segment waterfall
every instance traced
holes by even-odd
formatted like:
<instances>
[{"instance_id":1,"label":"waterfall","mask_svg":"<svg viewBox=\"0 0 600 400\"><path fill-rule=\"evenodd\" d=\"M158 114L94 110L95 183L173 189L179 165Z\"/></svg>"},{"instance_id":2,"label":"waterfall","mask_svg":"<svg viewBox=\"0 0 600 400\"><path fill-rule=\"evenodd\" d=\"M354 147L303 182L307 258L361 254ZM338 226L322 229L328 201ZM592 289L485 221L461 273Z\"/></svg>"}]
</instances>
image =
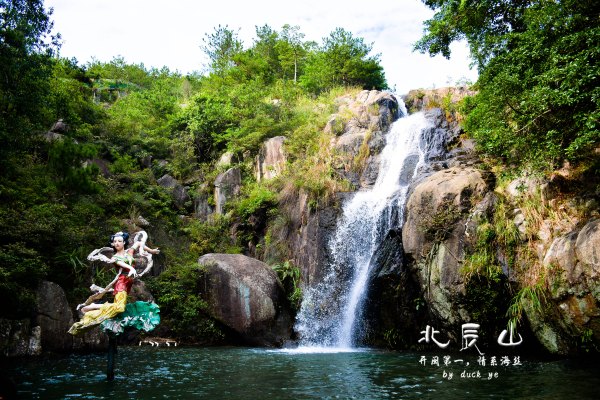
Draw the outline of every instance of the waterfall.
<instances>
[{"instance_id":1,"label":"waterfall","mask_svg":"<svg viewBox=\"0 0 600 400\"><path fill-rule=\"evenodd\" d=\"M300 347L354 348L361 333L360 312L366 296L371 260L376 250L390 229L401 228L408 188L418 169L432 153L439 151L439 145L432 143L431 138L436 135L431 122L421 112L400 119L394 123L386 137L386 144L380 155L380 165L377 179L372 188L358 192L343 205L343 212L337 223L336 232L328 244L332 261L326 268L323 280L315 286L306 289L295 327L300 336Z\"/></svg>"}]
</instances>

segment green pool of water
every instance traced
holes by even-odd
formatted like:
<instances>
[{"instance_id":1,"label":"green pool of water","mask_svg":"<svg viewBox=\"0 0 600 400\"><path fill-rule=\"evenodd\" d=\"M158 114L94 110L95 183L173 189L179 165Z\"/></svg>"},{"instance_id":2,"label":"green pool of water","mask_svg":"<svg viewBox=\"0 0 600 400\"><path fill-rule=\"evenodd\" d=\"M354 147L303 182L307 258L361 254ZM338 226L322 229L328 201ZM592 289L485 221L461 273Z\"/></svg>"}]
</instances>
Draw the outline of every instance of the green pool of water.
<instances>
[{"instance_id":1,"label":"green pool of water","mask_svg":"<svg viewBox=\"0 0 600 400\"><path fill-rule=\"evenodd\" d=\"M115 380L106 382L106 354L73 355L56 358L41 358L11 362L3 371L15 382L19 398L54 399L197 399L423 399L478 399L485 398L508 399L595 399L600 391L600 369L595 362L583 362L571 360L549 361L535 361L521 356L516 366L512 355L509 365L501 365L501 355L497 356L496 365L490 365L491 355L486 356L486 366L480 364L476 355L453 354L444 359L445 354L394 352L366 349L357 351L273 350L251 348L119 347ZM434 356L438 356L439 366L435 362Z\"/></svg>"}]
</instances>

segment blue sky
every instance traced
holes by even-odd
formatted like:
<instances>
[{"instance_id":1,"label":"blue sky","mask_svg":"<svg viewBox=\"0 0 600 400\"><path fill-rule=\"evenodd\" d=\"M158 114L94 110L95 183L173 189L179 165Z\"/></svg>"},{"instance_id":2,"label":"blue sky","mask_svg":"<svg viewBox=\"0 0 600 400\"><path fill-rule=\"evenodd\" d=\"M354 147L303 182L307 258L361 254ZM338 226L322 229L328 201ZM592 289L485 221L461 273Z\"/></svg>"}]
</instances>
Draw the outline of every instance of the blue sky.
<instances>
[{"instance_id":1,"label":"blue sky","mask_svg":"<svg viewBox=\"0 0 600 400\"><path fill-rule=\"evenodd\" d=\"M206 60L200 48L203 38L219 24L237 30L246 47L251 45L255 36L255 27L267 24L278 31L285 24L298 25L306 40L319 42L337 27L341 27L364 39L366 43L373 43L373 53L380 53L387 80L399 95L411 89L447 86L463 79L474 81L477 76L475 69L469 69L468 52L464 44L454 44L451 60L412 52L412 44L421 37L424 21L434 14L418 0L392 0L381 2L367 2L363 0L310 0L287 2L283 0L235 0L203 2L187 0L45 0L45 8L54 8L55 31L62 34L61 56L78 58L80 63L86 63L94 57L101 61L109 61L116 56L123 56L128 63L143 63L147 67L166 67L184 73L202 70Z\"/></svg>"}]
</instances>

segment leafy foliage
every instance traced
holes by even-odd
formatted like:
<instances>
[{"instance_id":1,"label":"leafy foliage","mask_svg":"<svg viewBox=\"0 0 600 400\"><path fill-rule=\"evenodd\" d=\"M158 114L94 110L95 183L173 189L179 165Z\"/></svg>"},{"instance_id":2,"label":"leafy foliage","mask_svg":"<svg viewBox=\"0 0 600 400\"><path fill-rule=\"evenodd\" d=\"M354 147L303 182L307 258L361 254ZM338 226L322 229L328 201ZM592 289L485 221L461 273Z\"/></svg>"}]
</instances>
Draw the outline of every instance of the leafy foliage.
<instances>
[{"instance_id":1,"label":"leafy foliage","mask_svg":"<svg viewBox=\"0 0 600 400\"><path fill-rule=\"evenodd\" d=\"M42 126L48 113L43 104L50 89L49 78L52 72L51 59L56 42L50 38L49 44L46 39L52 28L49 13L45 12L42 1L2 0L0 4L0 81L0 142L0 165L4 169L11 165L10 155L16 151L24 151L27 147L31 130Z\"/></svg>"},{"instance_id":2,"label":"leafy foliage","mask_svg":"<svg viewBox=\"0 0 600 400\"><path fill-rule=\"evenodd\" d=\"M35 250L29 248L22 243L17 242L0 247L0 300L3 306L2 316L10 318L18 318L30 311L34 305L36 300L35 293L39 280L43 277L47 271L47 267L42 258Z\"/></svg>"},{"instance_id":3,"label":"leafy foliage","mask_svg":"<svg viewBox=\"0 0 600 400\"><path fill-rule=\"evenodd\" d=\"M451 200L446 200L437 207L434 213L425 213L422 218L419 225L420 230L424 233L426 239L436 243L441 242L448 238L454 229L456 223L460 218L462 214L458 206L456 206Z\"/></svg>"},{"instance_id":4,"label":"leafy foliage","mask_svg":"<svg viewBox=\"0 0 600 400\"><path fill-rule=\"evenodd\" d=\"M277 264L272 267L277 273L279 278L282 283L287 294L287 298L294 311L299 310L302 298L301 279L301 270L290 261L286 260L284 263Z\"/></svg>"},{"instance_id":5,"label":"leafy foliage","mask_svg":"<svg viewBox=\"0 0 600 400\"><path fill-rule=\"evenodd\" d=\"M210 62L209 67L212 72L219 75L224 74L229 69L234 66L234 60L235 56L242 52L243 45L237 36L237 32L230 29L227 25L223 27L219 25L212 34L207 34L203 40L204 44L201 48L209 58Z\"/></svg>"},{"instance_id":6,"label":"leafy foliage","mask_svg":"<svg viewBox=\"0 0 600 400\"><path fill-rule=\"evenodd\" d=\"M188 234L191 240L191 244L189 249L190 253L199 256L203 254L216 252L217 253L241 253L241 249L238 245L236 238L231 235L230 228L231 221L229 217L220 215L215 215L212 219L206 222L197 221L193 221L183 229Z\"/></svg>"},{"instance_id":7,"label":"leafy foliage","mask_svg":"<svg viewBox=\"0 0 600 400\"><path fill-rule=\"evenodd\" d=\"M600 71L599 50L600 29L597 23L600 7L594 2L539 0L527 0L468 2L453 0L424 1L429 6L437 10L433 19L426 22L427 34L415 45L418 50L449 56L449 45L453 40L465 38L470 45L471 54L479 68L480 77L476 85L480 93L465 106L468 113L466 128L476 139L484 152L516 165L531 164L537 168L554 167L566 159L572 162L581 162L593 158L600 137L599 116Z\"/></svg>"},{"instance_id":8,"label":"leafy foliage","mask_svg":"<svg viewBox=\"0 0 600 400\"><path fill-rule=\"evenodd\" d=\"M122 57L80 65L77 60L55 57L56 39L49 36L53 24L41 1L0 1L0 140L0 300L3 306L0 317L26 318L35 306L35 291L41 279L53 281L65 288L70 302L79 303L89 282L102 279L83 260L90 249L98 248L114 230L139 230L142 219L148 220L150 237L168 258L163 274L148 281L162 309L162 317L176 334L191 339L222 337L222 332L205 313L207 305L198 293L203 270L194 264L198 255L213 252L257 254L279 202L283 182L253 183L252 162L264 140L281 134L288 137L295 169L290 181L294 190L308 190L312 202L340 187L332 166L336 155L326 153L322 145L331 139L321 134L335 97L351 86L381 89L387 85L377 56L369 56L371 46L339 28L321 45L305 41L299 26L284 25L279 32L267 26L257 28L254 45L244 48L235 30L220 26L205 39L203 48L210 61L207 73L183 76L166 68L147 68L142 64L130 64ZM236 202L229 202L226 215L197 216L191 210L201 200L213 205L212 190L217 174L223 170L216 162L226 150L232 154L232 160L243 172L244 189ZM175 205L173 188L156 184L166 174L173 175L195 199L184 206ZM299 303L298 269L284 263L281 272L294 304Z\"/></svg>"},{"instance_id":9,"label":"leafy foliage","mask_svg":"<svg viewBox=\"0 0 600 400\"><path fill-rule=\"evenodd\" d=\"M373 45L366 45L362 38L356 38L349 32L341 28L337 28L324 41L321 51L312 53L307 60L306 72L300 79L301 85L311 92L318 93L332 88L339 85L346 86L359 86L365 89L383 89L387 87L382 67L379 63L379 55L368 57Z\"/></svg>"},{"instance_id":10,"label":"leafy foliage","mask_svg":"<svg viewBox=\"0 0 600 400\"><path fill-rule=\"evenodd\" d=\"M222 338L223 334L215 324L208 316L208 305L201 295L204 269L196 263L189 262L180 264L175 263L165 272L150 282L150 288L155 295L157 303L161 305L161 315L167 315L163 323L168 325L177 336L188 339L208 341L213 342Z\"/></svg>"},{"instance_id":11,"label":"leafy foliage","mask_svg":"<svg viewBox=\"0 0 600 400\"><path fill-rule=\"evenodd\" d=\"M66 190L76 190L82 192L93 192L98 190L98 185L93 181L98 172L98 168L94 165L82 166L82 162L95 156L96 152L94 147L90 145L79 145L71 139L55 140L49 148L48 165L56 174L58 181L59 187Z\"/></svg>"}]
</instances>

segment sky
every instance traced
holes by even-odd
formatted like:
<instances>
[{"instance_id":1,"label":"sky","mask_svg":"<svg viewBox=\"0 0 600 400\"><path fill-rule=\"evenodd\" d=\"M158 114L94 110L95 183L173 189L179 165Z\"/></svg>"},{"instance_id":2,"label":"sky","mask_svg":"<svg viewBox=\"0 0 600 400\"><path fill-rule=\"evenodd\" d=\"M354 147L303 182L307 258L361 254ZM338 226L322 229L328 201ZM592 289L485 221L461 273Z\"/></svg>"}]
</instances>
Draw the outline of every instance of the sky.
<instances>
[{"instance_id":1,"label":"sky","mask_svg":"<svg viewBox=\"0 0 600 400\"><path fill-rule=\"evenodd\" d=\"M44 0L45 8L53 8L54 32L61 33L61 57L76 58L82 65L94 59L107 62L120 55L129 63L143 63L146 68L167 66L171 70L184 74L204 70L207 60L200 47L207 34L211 34L219 24L237 31L246 48L251 47L255 38L256 26L268 25L279 32L284 24L298 25L305 38L321 44L323 39L339 26L373 46L372 55L379 54L388 84L397 94L406 94L410 89L442 87L452 85L459 81L475 81L477 77L476 68L469 69L468 49L464 43L453 44L451 60L447 60L441 56L432 57L412 51L413 45L423 34L423 22L434 14L419 0L390 0L370 3L365 0L306 0L302 1L268 0L215 0L208 2L188 0Z\"/></svg>"}]
</instances>

